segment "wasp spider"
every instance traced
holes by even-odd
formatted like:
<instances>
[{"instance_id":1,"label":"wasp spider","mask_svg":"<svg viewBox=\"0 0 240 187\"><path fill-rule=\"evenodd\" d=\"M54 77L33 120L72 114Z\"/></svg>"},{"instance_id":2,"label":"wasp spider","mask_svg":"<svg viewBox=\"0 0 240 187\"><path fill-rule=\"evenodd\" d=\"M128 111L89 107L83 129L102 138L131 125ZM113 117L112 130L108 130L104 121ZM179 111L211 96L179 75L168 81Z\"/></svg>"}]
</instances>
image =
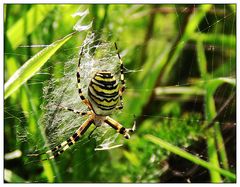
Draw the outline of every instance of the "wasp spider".
<instances>
[{"instance_id":1,"label":"wasp spider","mask_svg":"<svg viewBox=\"0 0 240 187\"><path fill-rule=\"evenodd\" d=\"M92 78L88 87L88 99L83 95L81 87L80 78L81 69L80 68L81 59L83 55L83 47L81 50L78 63L77 74L76 72L78 86L78 90L80 98L84 104L88 107L89 111L85 112L81 112L67 107L59 107L61 108L75 113L83 116L88 115L87 120L77 129L73 135L59 145L54 148L43 153L38 154L34 154L31 156L38 156L44 154L50 155L46 160L53 159L57 157L70 147L72 145L76 143L79 139L87 130L91 124L95 124L97 127L104 123L109 125L119 133L123 135L127 139L131 138L130 137L129 133L132 133L135 129L135 125L130 129L123 127L120 123L109 117L116 109L122 109L123 107L122 95L125 89L124 70L123 63L120 56L116 43L115 42L115 46L119 60L120 64L120 77L121 85L119 82L113 74L113 73L106 70L96 72Z\"/></svg>"}]
</instances>

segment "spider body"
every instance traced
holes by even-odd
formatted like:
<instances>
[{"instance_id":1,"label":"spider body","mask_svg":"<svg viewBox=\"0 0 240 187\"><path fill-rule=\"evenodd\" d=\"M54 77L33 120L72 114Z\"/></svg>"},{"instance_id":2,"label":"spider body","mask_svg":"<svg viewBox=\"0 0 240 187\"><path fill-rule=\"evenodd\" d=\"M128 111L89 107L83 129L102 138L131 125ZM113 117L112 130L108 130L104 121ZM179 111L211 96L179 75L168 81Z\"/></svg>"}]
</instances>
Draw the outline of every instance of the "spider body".
<instances>
[{"instance_id":1,"label":"spider body","mask_svg":"<svg viewBox=\"0 0 240 187\"><path fill-rule=\"evenodd\" d=\"M119 102L119 84L115 77L111 72L105 71L100 71L102 72L97 72L93 77L88 87L88 92L89 100L93 109L95 114L104 116L112 114L116 107Z\"/></svg>"},{"instance_id":2,"label":"spider body","mask_svg":"<svg viewBox=\"0 0 240 187\"><path fill-rule=\"evenodd\" d=\"M118 51L116 43L115 45L120 63L120 75L119 80L112 72L105 70L99 71L94 74L88 86L88 96L86 97L83 95L80 81L81 80L80 76L81 70L80 65L83 54L83 48L82 48L79 59L78 64L76 76L77 76L77 80L78 90L79 96L83 103L88 107L89 111L83 112L70 108L63 106L59 106L58 109L63 109L76 114L77 115L88 116L85 122L77 129L73 135L59 145L54 148L43 153L37 154L33 154L33 156L38 156L43 154L47 154L52 155L47 158L42 160L47 160L56 158L66 150L72 145L76 143L80 138L87 130L92 123L97 127L104 123L108 124L110 126L125 137L126 139L130 139L130 135L135 129L135 125L131 128L127 128L123 127L120 123L113 119L109 116L116 110L123 108L122 94L125 89L125 83L123 69L124 69L122 61Z\"/></svg>"}]
</instances>

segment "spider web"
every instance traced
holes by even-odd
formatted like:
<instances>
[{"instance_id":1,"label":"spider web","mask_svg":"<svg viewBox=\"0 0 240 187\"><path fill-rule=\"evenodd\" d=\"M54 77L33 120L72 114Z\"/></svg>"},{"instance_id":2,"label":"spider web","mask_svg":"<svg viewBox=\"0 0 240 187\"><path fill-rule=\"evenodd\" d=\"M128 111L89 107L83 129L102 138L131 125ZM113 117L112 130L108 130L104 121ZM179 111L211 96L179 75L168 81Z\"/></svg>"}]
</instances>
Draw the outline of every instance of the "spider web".
<instances>
[{"instance_id":1,"label":"spider web","mask_svg":"<svg viewBox=\"0 0 240 187\"><path fill-rule=\"evenodd\" d=\"M59 79L53 78L49 81L46 80L43 92L43 97L45 102L42 106L44 113L40 123L45 125L46 133L49 140L50 147L54 147L62 142L72 135L73 135L76 130L87 118L79 115L72 112L61 109L58 107L66 107L77 110L83 112L88 111L87 106L84 105L81 100L78 93L76 74L79 57L77 54L77 57L72 59L64 64L64 73L63 77ZM81 81L82 91L85 97L88 98L88 86L94 74L99 71L104 70L108 70L114 73L115 77L120 77L119 60L113 45L107 42L102 39L97 39L95 33L89 32L86 37L84 41L82 46L83 50L83 54L81 58L81 62L80 67L81 70L80 75ZM104 133L100 130L96 130L92 137L96 137L95 134Z\"/></svg>"},{"instance_id":2,"label":"spider web","mask_svg":"<svg viewBox=\"0 0 240 187\"><path fill-rule=\"evenodd\" d=\"M39 123L45 130L48 142L33 142L34 147L33 151L41 151L57 145L71 136L76 129L87 119L67 111L59 110L57 106L61 105L81 111L87 111L87 108L82 104L77 91L76 73L80 47L76 49L63 49L72 51L73 55L67 56L65 62L56 62L55 66L64 66L63 72L59 73L62 76L54 76L49 80L44 83L41 79L32 81L27 85L38 84L44 84L43 94L44 102L41 107L44 112ZM119 64L113 44L114 43L108 42L109 35L105 38L96 36L92 33L88 33L83 43L84 50L84 54L81 65L81 80L84 96L87 96L87 87L94 73L99 70L107 69L119 76ZM213 41L204 45L210 64L208 71L213 78L207 81L210 81L217 77L223 77L236 78L236 63L235 54L231 48L213 39ZM164 172L172 174L185 182L190 182L196 180L196 176L201 176L201 172L207 172L201 170L199 175L189 172L189 173L166 162L155 152L151 157L143 170L139 172L136 181L141 182L155 182L161 176L162 181L171 181L166 174L162 176ZM230 11L228 5L219 6L214 5L198 27L198 32L209 33L216 35L219 33L235 35L235 12ZM183 53L192 53L189 59L184 59L184 55L181 55L174 68L177 78L166 85L172 88L177 88L183 86L192 86L198 74L195 70L197 55L195 51L195 44L190 41L185 46ZM86 145L98 150L99 146L103 149L116 145L116 152L118 146L123 143L114 130L103 124L101 128L96 129L90 139L87 137L89 133L95 127L91 127L78 144L72 147L66 158L71 154L75 154ZM152 11L167 16L175 16L178 29L178 33L174 33L179 37L183 35L182 21L183 17L192 11L194 12L196 7L186 6L176 6L157 8ZM166 122L183 124L182 122L190 123L191 120L201 123L205 121L202 117L190 118L182 116L176 117L171 113L167 112L159 114L151 114L148 107L140 114L135 117L140 118L154 120L163 120L165 124ZM142 71L143 66L138 64L137 66L131 67L134 71L126 70L127 76L127 95L138 95L140 99L147 92L153 92L157 93L157 89L163 85L157 85L157 88L151 89L131 87L131 81L138 73ZM230 128L234 128L236 121L233 120L235 113L234 103L226 107L219 121L226 129ZM216 90L215 97L217 109L224 104L230 91L234 92L234 88L225 85ZM132 19L139 19L150 13L140 5L134 5L127 9L125 14L131 14ZM6 116L4 120L17 119L21 123L25 123L25 118L20 114L15 116L17 105L10 105L5 107ZM151 102L152 106L159 105L162 101L180 99L174 95L162 94L164 95L157 95ZM202 96L194 96L193 98L185 100L191 104L189 111L194 111L199 110L199 103L202 103ZM31 142L31 134L24 132L19 127L18 138L18 142ZM124 110L115 116L122 119L129 118L133 121L135 113ZM99 153L92 151L87 158L79 161L75 167L84 167L90 159ZM203 151L198 152L190 147L188 150L202 158L206 158L206 146L203 146ZM165 35L169 37L168 31L171 29L171 24L164 26L159 35ZM121 55L123 58L127 58L130 48L123 51ZM155 166L160 164L162 168L161 172L155 172ZM42 75L54 66L41 70ZM230 167L236 168L236 163L230 161ZM115 34L120 36L122 32L120 28ZM72 171L59 171L63 175ZM217 65L219 68L219 72L213 72ZM25 55L20 52L12 55ZM141 48L137 48L137 52L141 52ZM191 143L187 141L183 141L187 145ZM234 160L234 155L231 154L232 160ZM61 164L61 159L56 163ZM224 65L227 61L229 66ZM229 137L233 139L236 137Z\"/></svg>"}]
</instances>

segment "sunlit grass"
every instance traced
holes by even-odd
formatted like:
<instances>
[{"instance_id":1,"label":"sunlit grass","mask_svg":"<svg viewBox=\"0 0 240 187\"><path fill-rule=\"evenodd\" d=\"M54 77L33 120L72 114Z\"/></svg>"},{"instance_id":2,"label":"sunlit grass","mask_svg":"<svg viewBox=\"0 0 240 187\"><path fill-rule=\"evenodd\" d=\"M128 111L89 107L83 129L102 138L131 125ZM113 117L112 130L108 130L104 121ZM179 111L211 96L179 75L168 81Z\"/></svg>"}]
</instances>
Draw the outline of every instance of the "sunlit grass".
<instances>
[{"instance_id":1,"label":"sunlit grass","mask_svg":"<svg viewBox=\"0 0 240 187\"><path fill-rule=\"evenodd\" d=\"M4 62L5 66L4 105L6 112L4 121L5 125L5 152L10 152L17 149L21 150L22 156L16 160L5 161L5 181L10 182L153 182L162 182L162 175L166 174L169 168L167 163L170 154L177 155L203 168L210 173L208 182L236 182L235 166L230 166L228 153L222 127L226 122L218 118L219 100L227 100L229 93L234 92L236 85L236 50L235 21L236 7L232 5L209 5L211 4L189 6L177 5L64 5L4 5L4 11L5 37L6 41ZM71 30L78 19L71 17L77 11L86 9L90 12L85 22L93 21L93 30L113 42L117 42L126 70L126 81L127 89L123 96L124 100L124 109L116 114L117 118L125 127L130 127L136 120L137 128L136 133L132 135L130 140L123 140L119 137L116 141L121 141L121 147L104 151L94 151L96 144L94 139L81 142L71 149L58 159L50 161L31 163L32 160L26 157L29 151L38 151L34 142L41 142L42 148L48 147L48 142L51 136L47 136L42 124L38 124L42 113L43 82L52 78L61 78L64 68L62 64L78 55L77 52L87 32L78 33L78 39L71 37L76 34ZM201 141L206 142L206 160L185 150ZM30 46L34 44L50 45L39 51L30 47L26 48L18 47L22 45ZM235 122L234 114L225 121ZM226 93L216 92L224 86ZM234 105L227 108L228 112L234 111ZM211 128L203 128L212 123ZM67 49L62 46L70 43ZM33 140L26 139L29 135Z\"/></svg>"},{"instance_id":2,"label":"sunlit grass","mask_svg":"<svg viewBox=\"0 0 240 187\"><path fill-rule=\"evenodd\" d=\"M73 34L69 34L69 35L51 44L47 47L42 50L26 62L25 62L23 66L18 69L9 79L5 84L5 88L4 97L6 99L16 90L29 79L34 75L36 74L39 69L43 66L52 55L54 55L57 50L66 42L71 38Z\"/></svg>"}]
</instances>

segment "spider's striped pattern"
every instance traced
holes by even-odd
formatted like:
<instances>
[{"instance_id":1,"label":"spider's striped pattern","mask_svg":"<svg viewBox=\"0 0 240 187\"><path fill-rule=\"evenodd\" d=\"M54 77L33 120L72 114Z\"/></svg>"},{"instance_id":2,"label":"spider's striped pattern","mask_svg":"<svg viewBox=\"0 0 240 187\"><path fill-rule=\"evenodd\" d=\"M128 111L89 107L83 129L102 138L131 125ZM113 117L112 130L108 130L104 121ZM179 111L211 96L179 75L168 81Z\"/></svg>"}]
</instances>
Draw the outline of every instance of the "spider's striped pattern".
<instances>
[{"instance_id":1,"label":"spider's striped pattern","mask_svg":"<svg viewBox=\"0 0 240 187\"><path fill-rule=\"evenodd\" d=\"M119 93L118 89L119 87L118 83L112 73L107 71L103 71L95 74L90 83L88 89L88 94L94 110L96 114L102 115L106 115L111 114L111 111L116 108L119 98Z\"/></svg>"},{"instance_id":2,"label":"spider's striped pattern","mask_svg":"<svg viewBox=\"0 0 240 187\"><path fill-rule=\"evenodd\" d=\"M70 108L63 106L59 106L60 109L70 111L79 115L85 116L88 115L88 117L84 123L77 129L73 135L59 145L50 150L43 153L37 154L32 154L32 156L38 156L44 154L50 155L45 160L53 159L57 157L70 147L72 145L76 143L80 138L87 130L92 123L97 127L104 123L108 124L110 126L127 139L131 138L129 134L135 130L135 125L130 129L123 127L120 123L109 117L115 110L122 109L123 107L122 95L125 89L124 71L123 63L118 51L117 46L115 42L115 46L120 65L120 82L117 78L111 71L105 70L97 71L93 76L88 86L87 98L85 97L82 91L80 73L81 75L81 70L80 66L83 53L83 47L81 50L78 63L76 77L77 75L78 94L83 103L87 106L89 110L87 112L83 112Z\"/></svg>"}]
</instances>

